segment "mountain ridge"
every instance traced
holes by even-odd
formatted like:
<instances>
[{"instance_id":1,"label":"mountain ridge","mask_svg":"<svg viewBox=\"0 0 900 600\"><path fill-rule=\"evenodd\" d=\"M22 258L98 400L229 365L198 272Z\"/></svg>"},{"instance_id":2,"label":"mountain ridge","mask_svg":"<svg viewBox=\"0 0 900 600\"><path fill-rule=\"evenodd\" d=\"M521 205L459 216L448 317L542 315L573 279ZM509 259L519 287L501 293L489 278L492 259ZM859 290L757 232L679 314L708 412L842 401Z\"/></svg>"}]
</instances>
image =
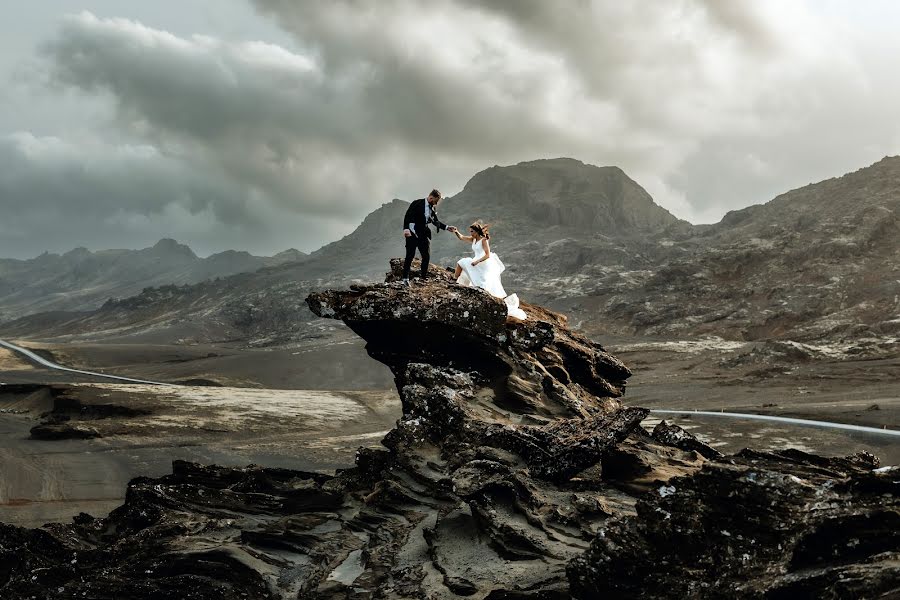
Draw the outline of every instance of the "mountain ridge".
<instances>
[{"instance_id":1,"label":"mountain ridge","mask_svg":"<svg viewBox=\"0 0 900 600\"><path fill-rule=\"evenodd\" d=\"M768 203L733 212L715 225L693 226L669 214L619 168L590 166L572 159L549 159L486 169L476 174L459 194L447 198L438 208L443 222L464 227L477 217L493 222L492 247L508 266L503 278L507 290L566 312L590 334L650 335L668 337L710 335L739 340L785 338L809 340L900 336L900 175L900 158L888 158L849 174L782 193ZM378 277L388 257L403 255L402 215L409 203L396 199L371 212L352 233L313 252L307 260L273 266L197 286L186 286L107 306L85 320L68 322L67 335L101 331L106 324L138 336L152 324L157 333L164 321L175 331L172 313L194 323L209 322L219 339L242 339L252 345L291 343L326 335L324 326L304 313L296 297L328 285ZM432 240L433 263L448 266L470 249L443 231ZM629 198L637 198L641 214L621 221L614 210ZM567 209L552 215L541 211L554 201ZM17 322L15 332L28 333L31 322ZM191 339L212 340L209 331Z\"/></svg>"},{"instance_id":2,"label":"mountain ridge","mask_svg":"<svg viewBox=\"0 0 900 600\"><path fill-rule=\"evenodd\" d=\"M82 311L96 309L109 298L138 294L143 288L156 285L197 283L206 279L226 276L292 261L304 261L308 256L293 249L271 257L258 257L245 252L231 250L201 258L188 246L169 238L163 238L151 247L136 250L112 249L92 251L80 246L62 254L45 253L30 259L0 259L0 317L8 318L36 312L51 311Z\"/></svg>"}]
</instances>

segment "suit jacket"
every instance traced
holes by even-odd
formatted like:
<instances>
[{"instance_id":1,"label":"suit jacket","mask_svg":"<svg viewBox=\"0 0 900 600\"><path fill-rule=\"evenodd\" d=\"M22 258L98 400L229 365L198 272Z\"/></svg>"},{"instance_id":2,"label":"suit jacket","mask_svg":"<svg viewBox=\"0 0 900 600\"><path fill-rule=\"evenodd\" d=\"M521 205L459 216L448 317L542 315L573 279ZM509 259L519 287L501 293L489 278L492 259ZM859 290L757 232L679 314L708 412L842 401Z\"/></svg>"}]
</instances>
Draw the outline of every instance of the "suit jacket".
<instances>
[{"instance_id":1,"label":"suit jacket","mask_svg":"<svg viewBox=\"0 0 900 600\"><path fill-rule=\"evenodd\" d=\"M422 198L413 201L409 206L404 216L403 229L408 229L410 222L415 225L414 235L421 236L430 239L432 236L431 230L428 224L432 224L439 230L446 230L447 226L439 220L434 207L431 207L431 219L426 224L425 213L425 205L426 199Z\"/></svg>"}]
</instances>

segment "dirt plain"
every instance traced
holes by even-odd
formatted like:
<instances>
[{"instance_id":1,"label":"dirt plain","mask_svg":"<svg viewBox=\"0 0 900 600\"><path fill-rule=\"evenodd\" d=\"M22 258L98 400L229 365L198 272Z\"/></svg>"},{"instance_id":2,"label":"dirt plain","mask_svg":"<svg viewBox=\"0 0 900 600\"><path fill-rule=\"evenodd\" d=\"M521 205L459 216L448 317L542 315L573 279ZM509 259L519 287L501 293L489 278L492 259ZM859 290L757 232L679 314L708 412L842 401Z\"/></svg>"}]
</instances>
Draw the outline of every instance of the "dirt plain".
<instances>
[{"instance_id":1,"label":"dirt plain","mask_svg":"<svg viewBox=\"0 0 900 600\"><path fill-rule=\"evenodd\" d=\"M107 344L50 344L31 341L18 342L65 366L180 385L133 385L46 369L5 351L0 359L0 466L0 521L27 526L68 519L82 511L101 516L122 502L126 484L132 477L165 475L176 458L236 467L251 464L330 472L352 464L357 447L376 445L400 415L399 401L389 370L367 356L362 343L346 330L303 347L247 350L235 346ZM900 429L900 351L861 356L784 351L784 346L717 340L656 340L610 337L599 341L633 369L625 399L630 405L679 410L681 414L651 415L644 425L651 428L662 418L675 422L721 450L794 448L831 456L868 451L880 456L883 464L900 464L900 437L691 414L693 410L763 414L852 424L882 429ZM99 435L90 439L32 440L29 433L54 406L54 393L86 406L112 404L148 413L135 416L91 420L87 424ZM12 393L16 384L42 384L53 388Z\"/></svg>"}]
</instances>

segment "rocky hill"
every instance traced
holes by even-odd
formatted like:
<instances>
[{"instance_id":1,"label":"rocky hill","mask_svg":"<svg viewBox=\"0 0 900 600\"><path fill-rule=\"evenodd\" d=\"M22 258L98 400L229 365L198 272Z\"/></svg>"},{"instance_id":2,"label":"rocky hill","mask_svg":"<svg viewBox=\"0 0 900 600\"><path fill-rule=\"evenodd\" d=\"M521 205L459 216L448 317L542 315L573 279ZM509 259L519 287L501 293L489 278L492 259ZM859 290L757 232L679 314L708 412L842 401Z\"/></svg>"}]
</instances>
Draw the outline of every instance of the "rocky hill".
<instances>
[{"instance_id":1,"label":"rocky hill","mask_svg":"<svg viewBox=\"0 0 900 600\"><path fill-rule=\"evenodd\" d=\"M436 268L431 279L409 288L398 283L366 284L312 294L305 300L315 315L342 321L367 342L368 354L392 369L403 413L379 449L359 448L354 466L333 475L264 467L226 468L175 461L171 475L131 480L124 504L101 520L82 513L70 523L27 529L0 524L0 593L10 600L33 598L183 598L218 600L297 598L459 598L541 600L612 598L894 598L900 589L900 508L896 467L881 468L870 453L831 459L794 450L770 453L747 450L726 457L680 428L661 422L651 433L640 425L649 410L621 405L630 369L600 346L567 328L565 316L525 303L528 321L508 323L503 303L480 290L457 286Z\"/></svg>"},{"instance_id":2,"label":"rocky hill","mask_svg":"<svg viewBox=\"0 0 900 600\"><path fill-rule=\"evenodd\" d=\"M442 201L438 209L442 221L464 228L479 218L493 225L494 237L500 252L516 256L532 254L536 248L555 243L569 251L568 241L578 245L567 271L621 249L642 247L645 237L692 231L692 225L676 218L654 202L647 192L617 167L598 167L567 158L525 162L505 167L494 166L475 175L459 193ZM334 274L368 277L381 270L386 259L403 253L402 220L409 203L395 199L369 214L353 233L312 253L308 272L327 277ZM443 231L435 236L432 247L434 259L450 264L470 249Z\"/></svg>"},{"instance_id":3,"label":"rocky hill","mask_svg":"<svg viewBox=\"0 0 900 600\"><path fill-rule=\"evenodd\" d=\"M460 193L443 201L438 211L445 222L463 227L478 217L493 224L492 247L508 265L503 283L520 297L568 312L577 326L590 335L607 333L672 337L715 335L734 340L785 339L816 341L876 340L881 346L900 347L900 160L895 156L855 172L788 192L768 203L728 214L718 225L693 227L654 204L648 193L616 167L594 167L571 159L541 160L487 169L475 175ZM311 290L371 277L380 272L389 257L402 255L401 221L408 203L396 199L371 213L353 233L312 253L307 259L199 285L152 290L126 301L110 303L91 315L52 314L3 324L0 334L21 336L138 336L142 339L211 341L240 340L253 345L298 342L325 334L327 326L309 317L298 300ZM449 266L471 250L449 233L436 234L432 247L434 263Z\"/></svg>"},{"instance_id":4,"label":"rocky hill","mask_svg":"<svg viewBox=\"0 0 900 600\"><path fill-rule=\"evenodd\" d=\"M567 158L525 162L509 167L494 166L475 175L458 195L454 196L447 209L450 219L460 218L464 224L476 217L484 218L511 236L520 236L522 228L529 233L533 231L562 229L583 232L587 238L598 235L633 236L655 234L670 228L691 229L689 224L676 218L654 202L647 192L617 167L598 167Z\"/></svg>"},{"instance_id":5,"label":"rocky hill","mask_svg":"<svg viewBox=\"0 0 900 600\"><path fill-rule=\"evenodd\" d=\"M271 257L257 257L246 252L230 250L201 259L187 246L170 239L163 239L152 247L139 250L105 250L92 252L84 248L77 248L62 255L46 253L30 260L0 259L0 321L33 313L51 311L83 311L96 309L109 298L124 298L140 293L143 288L171 284L183 285L197 283L203 280L257 270L263 267L304 260L307 255L296 250L288 250Z\"/></svg>"},{"instance_id":6,"label":"rocky hill","mask_svg":"<svg viewBox=\"0 0 900 600\"><path fill-rule=\"evenodd\" d=\"M610 327L657 335L714 334L734 339L789 338L802 340L900 337L900 157L891 157L852 173L790 191L765 204L729 213L721 222L685 240L672 244L673 254L656 267L638 275L626 285L617 286L615 278L596 281L593 289L584 290L590 298L587 311L603 314Z\"/></svg>"}]
</instances>

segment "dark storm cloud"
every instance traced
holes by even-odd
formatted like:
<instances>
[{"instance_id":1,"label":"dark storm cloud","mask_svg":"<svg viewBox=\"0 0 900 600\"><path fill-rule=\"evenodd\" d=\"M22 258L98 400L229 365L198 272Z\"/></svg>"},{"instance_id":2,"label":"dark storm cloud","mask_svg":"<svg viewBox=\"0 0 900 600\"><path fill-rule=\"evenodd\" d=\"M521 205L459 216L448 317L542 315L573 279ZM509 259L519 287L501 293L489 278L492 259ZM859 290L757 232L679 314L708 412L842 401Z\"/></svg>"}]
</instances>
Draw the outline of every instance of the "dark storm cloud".
<instances>
[{"instance_id":1,"label":"dark storm cloud","mask_svg":"<svg viewBox=\"0 0 900 600\"><path fill-rule=\"evenodd\" d=\"M448 81L457 97L497 96L520 108L511 119L501 106L462 105L451 121L425 101L410 113L419 121L441 124L478 123L482 135L469 137L468 157L483 156L485 164L520 161L523 148L577 157L590 162L621 165L680 217L715 221L727 210L762 201L831 170L831 175L856 168L898 150L895 107L899 91L874 64L871 57L889 54L888 48L868 45L859 33L799 2L725 2L693 0L666 3L515 0L496 1L456 0L437 1L389 0L375 4L348 0L325 3L297 3L286 0L254 0L264 14L272 15L328 68L338 71L358 66L373 79L383 78L398 90L415 90L415 98L430 98L421 88ZM821 141L834 139L836 130L866 144L828 146L826 157ZM442 62L440 48L450 46L461 60ZM871 101L862 115L846 111L864 97ZM880 90L876 98L868 97L874 85ZM381 114L395 114L382 105Z\"/></svg>"},{"instance_id":2,"label":"dark storm cloud","mask_svg":"<svg viewBox=\"0 0 900 600\"><path fill-rule=\"evenodd\" d=\"M149 215L160 213L172 198L179 197L182 204L189 212L198 212L212 208L224 208L222 202L217 205L212 200L222 197L226 187L209 186L207 181L193 177L183 165L160 155L154 148L146 146L100 147L91 148L72 145L57 138L40 138L27 134L13 134L0 139L0 161L6 168L1 184L4 215L14 215L23 210L58 210L67 219L80 212L95 213L112 213L119 210ZM27 202L8 202L12 198L27 198ZM228 218L227 208L219 216Z\"/></svg>"},{"instance_id":3,"label":"dark storm cloud","mask_svg":"<svg viewBox=\"0 0 900 600\"><path fill-rule=\"evenodd\" d=\"M160 236L177 234L216 250L239 244L261 252L294 245L307 251L352 229L367 212L393 197L416 198L435 186L454 193L474 173L488 166L554 156L572 156L590 163L620 165L668 209L688 220L716 221L727 210L766 200L791 187L856 168L897 150L900 94L891 73L893 41L871 39L801 2L649 2L410 0L305 2L254 0L257 12L289 33L291 44L169 32L160 25L81 14L69 17L43 45L42 54L54 84L112 107L109 122L79 131L88 144L61 132L62 140L23 133L5 136L2 148L16 171L0 170L2 200L21 222L37 223L40 210ZM68 149L65 161L47 149L55 144ZM7 229L23 229L6 220Z\"/></svg>"},{"instance_id":4,"label":"dark storm cloud","mask_svg":"<svg viewBox=\"0 0 900 600\"><path fill-rule=\"evenodd\" d=\"M57 38L45 48L54 61L59 81L86 91L110 93L119 104L121 124L168 147L179 145L213 159L286 203L301 197L305 211L346 216L359 215L358 190L384 167L407 160L412 153L465 155L475 144L483 156L538 142L567 141L553 126L534 119L534 113L514 97L515 90L476 94L460 69L436 69L428 57L405 58L377 43L356 48L360 60L350 62L325 60L321 63L262 42L233 44L198 36L186 39L121 19L107 20L84 14L68 20ZM331 175L320 182L316 174L324 172ZM531 124L526 128L514 127L525 120Z\"/></svg>"},{"instance_id":5,"label":"dark storm cloud","mask_svg":"<svg viewBox=\"0 0 900 600\"><path fill-rule=\"evenodd\" d=\"M138 123L144 120L172 135L222 144L244 141L264 145L272 160L289 157L300 147L309 147L317 153L350 152L365 155L384 150L399 139L408 149L427 150L438 141L445 151L464 152L471 149L473 139L481 139L486 151L558 136L556 128L534 118L519 93L530 88L542 93L541 74L535 67L524 82L490 66L481 75L486 79L482 94L460 96L472 90L471 66L457 62L453 40L393 40L370 36L378 23L356 23L341 15L322 14L313 27L327 38L315 60L263 42L229 43L206 37L181 38L122 19L107 20L84 14L68 20L57 39L47 45L47 53L55 60L60 80L88 91L110 91L120 103L124 117ZM528 117L530 127L518 134L509 125ZM339 11L339 7L322 4L323 13ZM507 85L524 89L502 89Z\"/></svg>"},{"instance_id":6,"label":"dark storm cloud","mask_svg":"<svg viewBox=\"0 0 900 600\"><path fill-rule=\"evenodd\" d=\"M94 142L70 143L54 137L39 138L30 134L20 133L0 137L0 215L0 233L9 256L32 256L47 250L63 253L78 244L95 248L148 246L165 236L191 240L196 250L206 253L222 249L224 240L227 247L245 248L274 231L284 234L282 227L290 223L298 235L315 233L315 224L308 219L286 220L283 215L267 213L255 204L252 191L209 166L195 165L163 155L153 146L110 146Z\"/></svg>"},{"instance_id":7,"label":"dark storm cloud","mask_svg":"<svg viewBox=\"0 0 900 600\"><path fill-rule=\"evenodd\" d=\"M102 20L86 13L67 20L58 37L44 48L53 61L59 81L86 91L110 94L118 104L120 127L165 149L169 154L193 161L199 159L212 163L288 206L302 194L306 213L333 212L332 198L316 189L303 190L304 181L292 181L291 173L314 157L343 156L348 130L353 128L353 116L348 111L343 122L324 117L323 111L344 110L340 105L314 96L319 75L309 60L263 42L228 44L209 37L181 38L122 19Z\"/></svg>"}]
</instances>

